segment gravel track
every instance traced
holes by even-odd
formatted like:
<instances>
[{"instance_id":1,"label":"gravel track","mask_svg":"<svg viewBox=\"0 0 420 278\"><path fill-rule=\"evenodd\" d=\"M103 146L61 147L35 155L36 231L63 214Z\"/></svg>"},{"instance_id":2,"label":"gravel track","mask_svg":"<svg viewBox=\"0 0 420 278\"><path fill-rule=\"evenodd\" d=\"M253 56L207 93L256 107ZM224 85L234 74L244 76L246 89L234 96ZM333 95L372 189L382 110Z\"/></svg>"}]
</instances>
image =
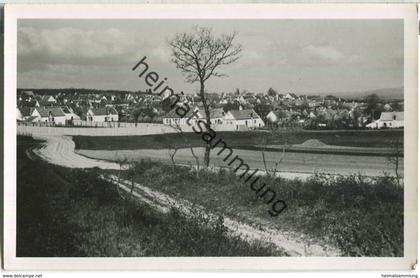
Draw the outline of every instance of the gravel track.
<instances>
[{"instance_id":1,"label":"gravel track","mask_svg":"<svg viewBox=\"0 0 420 278\"><path fill-rule=\"evenodd\" d=\"M75 148L75 144L70 136L34 136L34 139L42 140L41 147L33 150L33 152L44 160L56 165L72 168L92 168L97 167L103 169L115 169L117 170L121 168L118 163L94 159L85 157L74 152Z\"/></svg>"}]
</instances>

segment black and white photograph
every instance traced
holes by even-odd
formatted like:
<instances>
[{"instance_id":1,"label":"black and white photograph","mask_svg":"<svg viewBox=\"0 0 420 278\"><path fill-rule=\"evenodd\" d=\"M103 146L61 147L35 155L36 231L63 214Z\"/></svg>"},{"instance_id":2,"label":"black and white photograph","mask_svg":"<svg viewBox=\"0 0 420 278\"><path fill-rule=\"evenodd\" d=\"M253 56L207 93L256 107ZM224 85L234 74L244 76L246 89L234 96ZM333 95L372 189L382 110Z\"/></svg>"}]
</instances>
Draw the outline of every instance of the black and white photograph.
<instances>
[{"instance_id":1,"label":"black and white photograph","mask_svg":"<svg viewBox=\"0 0 420 278\"><path fill-rule=\"evenodd\" d=\"M7 44L7 11L6 7L6 48L12 44L15 48L5 62L14 60L13 91L6 91L5 110L10 112L5 118L15 130L10 131L14 145L5 146L5 155L14 153L15 190L15 237L13 254L17 258L152 258L157 257L290 258L394 258L407 268L417 260L410 255L417 245L413 230L417 228L417 191L415 167L417 161L407 164L407 156L417 154L416 108L417 102L415 67L407 69L408 59L418 60L415 53L407 53L407 29L412 22L401 16L362 18L339 17L311 18L229 16L229 9L225 8L223 17L202 16L193 13L190 17L175 16L115 17L56 17L45 9L47 16L16 16L13 39ZM400 7L401 11L410 12L410 7Z\"/></svg>"}]
</instances>

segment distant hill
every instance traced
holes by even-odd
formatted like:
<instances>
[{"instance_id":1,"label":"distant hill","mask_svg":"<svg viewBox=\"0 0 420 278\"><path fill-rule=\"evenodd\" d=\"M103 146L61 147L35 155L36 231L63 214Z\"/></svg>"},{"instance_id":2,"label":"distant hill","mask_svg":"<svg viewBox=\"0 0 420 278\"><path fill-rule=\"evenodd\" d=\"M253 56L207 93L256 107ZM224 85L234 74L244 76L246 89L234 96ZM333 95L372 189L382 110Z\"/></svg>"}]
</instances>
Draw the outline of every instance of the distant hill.
<instances>
[{"instance_id":1,"label":"distant hill","mask_svg":"<svg viewBox=\"0 0 420 278\"><path fill-rule=\"evenodd\" d=\"M362 93L362 96L366 96L372 94L376 94L380 97L386 99L404 99L404 87L399 87L397 88L387 88L379 89L368 91Z\"/></svg>"},{"instance_id":2,"label":"distant hill","mask_svg":"<svg viewBox=\"0 0 420 278\"><path fill-rule=\"evenodd\" d=\"M116 90L101 90L97 89L75 88L65 88L53 89L49 88L43 89L21 88L18 88L17 90L18 94L22 92L23 91L32 91L37 95L54 95L60 93L73 93L77 92L79 94L108 94L106 95L115 94L119 94L134 93L136 93L132 91ZM143 92L137 92L140 93L145 93Z\"/></svg>"},{"instance_id":3,"label":"distant hill","mask_svg":"<svg viewBox=\"0 0 420 278\"><path fill-rule=\"evenodd\" d=\"M380 97L387 100L404 100L404 87L398 87L396 88L385 88L366 91L348 92L328 92L312 93L309 95L320 96L326 96L328 95L350 99L361 99L371 94L376 94ZM144 94L148 92L139 91L113 90L85 89L87 88L72 88L50 89L43 89L21 88L17 89L18 94L25 90L29 90L33 92L38 95L53 95L59 93L72 93L76 92L80 94L108 94L106 95L115 94L122 94L131 93ZM304 95L303 93L298 95Z\"/></svg>"},{"instance_id":4,"label":"distant hill","mask_svg":"<svg viewBox=\"0 0 420 278\"><path fill-rule=\"evenodd\" d=\"M404 87L399 87L395 88L385 88L366 91L350 92L337 92L321 93L319 94L324 96L327 95L338 96L350 99L361 99L371 94L377 94L380 98L388 100L403 100L404 98Z\"/></svg>"}]
</instances>

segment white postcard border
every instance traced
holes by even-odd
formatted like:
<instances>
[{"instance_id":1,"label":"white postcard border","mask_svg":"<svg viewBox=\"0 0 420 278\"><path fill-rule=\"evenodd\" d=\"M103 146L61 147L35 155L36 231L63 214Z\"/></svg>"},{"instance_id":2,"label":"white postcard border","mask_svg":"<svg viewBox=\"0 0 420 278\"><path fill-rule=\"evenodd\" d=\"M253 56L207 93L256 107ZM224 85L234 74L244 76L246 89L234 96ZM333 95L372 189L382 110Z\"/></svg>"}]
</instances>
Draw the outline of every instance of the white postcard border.
<instances>
[{"instance_id":1,"label":"white postcard border","mask_svg":"<svg viewBox=\"0 0 420 278\"><path fill-rule=\"evenodd\" d=\"M417 100L417 42L418 26L416 4L206 4L188 5L180 4L172 5L168 4L158 5L145 4L109 5L5 5L5 49L4 72L5 76L4 101L4 256L4 265L6 269L44 270L48 269L63 270L85 269L110 270L140 269L145 270L242 270L313 270L317 269L340 270L385 270L410 269L417 259ZM17 20L25 18L97 18L126 18L151 19L155 18L214 19L226 18L233 19L365 19L404 18L404 82L405 100L404 167L405 182L404 201L404 258L396 258L302 257L163 257L123 258L16 258L16 93L17 69L16 65L17 41Z\"/></svg>"}]
</instances>

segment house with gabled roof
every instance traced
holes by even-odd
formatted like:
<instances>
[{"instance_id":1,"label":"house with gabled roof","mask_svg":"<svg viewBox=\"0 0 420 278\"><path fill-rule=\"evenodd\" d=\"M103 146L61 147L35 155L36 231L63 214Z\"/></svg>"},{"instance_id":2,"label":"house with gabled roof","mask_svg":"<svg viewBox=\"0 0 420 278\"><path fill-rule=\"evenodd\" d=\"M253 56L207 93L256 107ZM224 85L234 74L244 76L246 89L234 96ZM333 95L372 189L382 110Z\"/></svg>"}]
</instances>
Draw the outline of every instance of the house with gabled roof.
<instances>
[{"instance_id":1,"label":"house with gabled roof","mask_svg":"<svg viewBox=\"0 0 420 278\"><path fill-rule=\"evenodd\" d=\"M293 100L299 99L299 98L296 94L292 93L289 93L285 95L284 98L284 99Z\"/></svg>"},{"instance_id":2,"label":"house with gabled roof","mask_svg":"<svg viewBox=\"0 0 420 278\"><path fill-rule=\"evenodd\" d=\"M271 110L266 116L267 121L271 123L277 123L285 119L286 119L287 116L286 112L281 109L274 109L276 110Z\"/></svg>"},{"instance_id":3,"label":"house with gabled roof","mask_svg":"<svg viewBox=\"0 0 420 278\"><path fill-rule=\"evenodd\" d=\"M224 118L224 122L226 125L230 125L232 126L232 130L246 130L260 128L264 127L264 122L261 118L254 110L255 109L245 109L241 110L231 110L227 112Z\"/></svg>"},{"instance_id":4,"label":"house with gabled roof","mask_svg":"<svg viewBox=\"0 0 420 278\"><path fill-rule=\"evenodd\" d=\"M53 106L57 105L57 101L55 97L51 95L44 95L40 97L39 104L41 106Z\"/></svg>"},{"instance_id":5,"label":"house with gabled roof","mask_svg":"<svg viewBox=\"0 0 420 278\"><path fill-rule=\"evenodd\" d=\"M34 107L31 113L31 117L35 117L32 120L32 122L52 123L52 124L61 125L65 125L66 123L66 117L61 107Z\"/></svg>"},{"instance_id":6,"label":"house with gabled roof","mask_svg":"<svg viewBox=\"0 0 420 278\"><path fill-rule=\"evenodd\" d=\"M87 112L87 121L90 122L117 122L119 121L118 114L114 107L100 107L98 108L90 108Z\"/></svg>"},{"instance_id":7,"label":"house with gabled roof","mask_svg":"<svg viewBox=\"0 0 420 278\"><path fill-rule=\"evenodd\" d=\"M211 125L214 130L223 130L227 131L246 130L264 127L264 122L260 117L253 109L239 110L231 110L227 112L224 112L223 108L214 108L210 110L210 117ZM206 115L204 110L197 107L196 108L189 110L187 114L183 117L179 116L174 109L163 117L163 124L167 125L184 127L189 126L197 125L199 120L206 121Z\"/></svg>"},{"instance_id":8,"label":"house with gabled roof","mask_svg":"<svg viewBox=\"0 0 420 278\"><path fill-rule=\"evenodd\" d=\"M380 118L377 120L373 122L366 125L367 128L377 129L384 128L400 128L404 127L404 112L382 112Z\"/></svg>"},{"instance_id":9,"label":"house with gabled roof","mask_svg":"<svg viewBox=\"0 0 420 278\"><path fill-rule=\"evenodd\" d=\"M76 120L80 120L80 117L76 114L74 112L70 107L64 106L63 105L62 110L65 115L67 122L72 123Z\"/></svg>"}]
</instances>

